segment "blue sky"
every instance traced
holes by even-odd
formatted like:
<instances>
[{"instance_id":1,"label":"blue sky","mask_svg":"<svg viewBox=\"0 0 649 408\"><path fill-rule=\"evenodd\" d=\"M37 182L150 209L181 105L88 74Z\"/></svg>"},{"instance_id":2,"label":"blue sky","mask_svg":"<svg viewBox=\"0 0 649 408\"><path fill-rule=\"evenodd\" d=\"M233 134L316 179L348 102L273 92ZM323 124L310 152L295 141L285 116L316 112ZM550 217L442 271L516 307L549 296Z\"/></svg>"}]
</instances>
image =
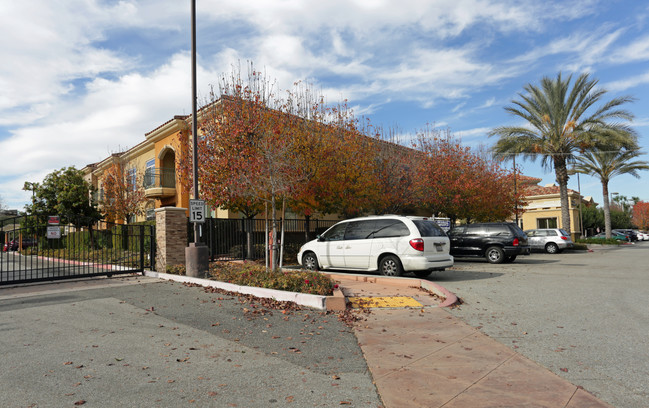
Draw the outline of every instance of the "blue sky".
<instances>
[{"instance_id":1,"label":"blue sky","mask_svg":"<svg viewBox=\"0 0 649 408\"><path fill-rule=\"evenodd\" d=\"M649 4L638 1L595 0L553 1L475 0L355 0L312 1L308 0L197 0L198 54L198 93L205 96L221 75L250 60L285 90L301 79L324 93L331 104L346 98L358 116L367 116L374 123L412 134L430 123L450 130L468 146L491 146L496 140L485 135L493 126L522 124L503 110L528 83L538 83L543 76L589 72L610 97L633 95L637 101L626 107L636 115L633 124L639 135L645 161L649 155ZM1 3L0 47L3 59L0 69L0 193L4 206L21 209L31 195L21 190L24 181L41 181L50 171L74 164L77 169L142 142L144 134L177 115L191 113L190 40L190 0L34 0ZM640 180L627 175L612 179L609 191L649 201L649 172L642 172ZM525 174L552 184L555 174L533 162L519 160ZM594 177L581 176L581 193L602 203L601 184ZM572 177L568 185L577 191L577 179Z\"/></svg>"}]
</instances>

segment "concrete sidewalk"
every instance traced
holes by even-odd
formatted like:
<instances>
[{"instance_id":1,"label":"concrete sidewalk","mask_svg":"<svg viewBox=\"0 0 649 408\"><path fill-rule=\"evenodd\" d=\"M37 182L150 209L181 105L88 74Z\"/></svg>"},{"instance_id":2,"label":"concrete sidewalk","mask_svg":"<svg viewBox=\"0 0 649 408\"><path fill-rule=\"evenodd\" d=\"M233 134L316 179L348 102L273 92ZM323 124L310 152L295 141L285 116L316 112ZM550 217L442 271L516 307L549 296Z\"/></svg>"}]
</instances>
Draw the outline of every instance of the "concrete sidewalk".
<instances>
[{"instance_id":1,"label":"concrete sidewalk","mask_svg":"<svg viewBox=\"0 0 649 408\"><path fill-rule=\"evenodd\" d=\"M611 407L583 389L572 384L506 346L490 338L439 307L441 301L417 288L416 279L394 279L391 285L389 278L370 279L338 274L332 277L341 285L346 296L359 297L411 297L421 303L422 307L398 308L373 308L365 321L355 327L356 335L382 400L387 408L410 407L493 407Z\"/></svg>"}]
</instances>

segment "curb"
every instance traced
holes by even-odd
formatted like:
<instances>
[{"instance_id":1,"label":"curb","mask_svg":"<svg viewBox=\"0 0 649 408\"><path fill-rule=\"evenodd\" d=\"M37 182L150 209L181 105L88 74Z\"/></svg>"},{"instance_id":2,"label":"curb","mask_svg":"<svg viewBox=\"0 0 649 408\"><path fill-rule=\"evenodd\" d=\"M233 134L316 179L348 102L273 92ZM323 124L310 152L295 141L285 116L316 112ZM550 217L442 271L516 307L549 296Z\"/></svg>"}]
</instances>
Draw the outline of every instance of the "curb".
<instances>
[{"instance_id":1,"label":"curb","mask_svg":"<svg viewBox=\"0 0 649 408\"><path fill-rule=\"evenodd\" d=\"M251 295L262 298L271 298L280 301L290 301L300 305L314 308L320 310L331 310L327 308L327 298L337 298L336 293L332 296L323 296L284 291L272 289L254 287L237 285L225 282L179 275L150 271L145 271L143 275L151 277L184 283L193 283L201 286L212 287L234 292ZM331 300L334 305L336 300Z\"/></svg>"},{"instance_id":2,"label":"curb","mask_svg":"<svg viewBox=\"0 0 649 408\"><path fill-rule=\"evenodd\" d=\"M372 276L353 274L342 274L326 272L320 272L328 275L334 279L350 279L358 281L373 283L380 283L392 285L407 286L415 286L427 290L444 299L444 300L438 307L450 307L458 302L457 296L440 285L429 281L416 278L393 277L381 276Z\"/></svg>"}]
</instances>

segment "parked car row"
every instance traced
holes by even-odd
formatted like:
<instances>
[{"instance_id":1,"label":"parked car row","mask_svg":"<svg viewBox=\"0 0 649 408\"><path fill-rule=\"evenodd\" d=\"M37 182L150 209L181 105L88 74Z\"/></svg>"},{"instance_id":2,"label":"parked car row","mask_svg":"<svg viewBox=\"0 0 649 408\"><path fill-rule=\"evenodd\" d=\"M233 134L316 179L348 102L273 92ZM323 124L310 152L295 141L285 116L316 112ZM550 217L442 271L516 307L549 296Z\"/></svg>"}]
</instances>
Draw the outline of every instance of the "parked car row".
<instances>
[{"instance_id":1,"label":"parked car row","mask_svg":"<svg viewBox=\"0 0 649 408\"><path fill-rule=\"evenodd\" d=\"M453 265L454 257L473 257L484 258L490 263L496 264L513 262L520 255L529 255L533 249L555 254L574 246L569 233L559 228L532 229L523 231L515 223L503 222L477 223L455 226L445 233L431 218L387 215L357 218L339 222L327 230L316 239L303 245L298 254L298 263L307 270L340 269L362 271L377 271L386 276L398 276L405 272L412 272L419 277L427 276L433 271L440 271ZM649 240L649 235L636 231L624 230L613 230L613 238L621 240ZM595 237L606 235L602 233Z\"/></svg>"},{"instance_id":2,"label":"parked car row","mask_svg":"<svg viewBox=\"0 0 649 408\"><path fill-rule=\"evenodd\" d=\"M627 230L615 229L611 231L611 238L616 240L623 241L631 242L649 240L649 235L645 233L639 231L631 230ZM595 238L606 238L606 232L602 232L592 237Z\"/></svg>"},{"instance_id":3,"label":"parked car row","mask_svg":"<svg viewBox=\"0 0 649 408\"><path fill-rule=\"evenodd\" d=\"M440 271L453 265L455 256L462 257L483 257L492 263L513 262L517 256L529 254L531 248L526 234L515 224L507 222L471 224L452 228L447 235L431 218L388 215L357 218L339 222L313 240L303 245L298 254L298 263L307 270L342 269L356 271L376 271L387 276L398 276L406 272L411 272L420 277L427 276L433 271Z\"/></svg>"}]
</instances>

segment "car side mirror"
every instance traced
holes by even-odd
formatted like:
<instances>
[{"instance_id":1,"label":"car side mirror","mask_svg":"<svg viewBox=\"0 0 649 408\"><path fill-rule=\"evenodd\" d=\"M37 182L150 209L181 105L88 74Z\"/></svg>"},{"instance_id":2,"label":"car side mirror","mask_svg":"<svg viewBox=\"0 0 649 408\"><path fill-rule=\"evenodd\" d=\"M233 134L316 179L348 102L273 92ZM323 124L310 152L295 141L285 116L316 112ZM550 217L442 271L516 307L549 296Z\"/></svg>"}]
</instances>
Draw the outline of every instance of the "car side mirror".
<instances>
[{"instance_id":1,"label":"car side mirror","mask_svg":"<svg viewBox=\"0 0 649 408\"><path fill-rule=\"evenodd\" d=\"M317 239L318 242L323 242L325 241L324 237L320 236L322 235L317 235L316 239Z\"/></svg>"}]
</instances>

